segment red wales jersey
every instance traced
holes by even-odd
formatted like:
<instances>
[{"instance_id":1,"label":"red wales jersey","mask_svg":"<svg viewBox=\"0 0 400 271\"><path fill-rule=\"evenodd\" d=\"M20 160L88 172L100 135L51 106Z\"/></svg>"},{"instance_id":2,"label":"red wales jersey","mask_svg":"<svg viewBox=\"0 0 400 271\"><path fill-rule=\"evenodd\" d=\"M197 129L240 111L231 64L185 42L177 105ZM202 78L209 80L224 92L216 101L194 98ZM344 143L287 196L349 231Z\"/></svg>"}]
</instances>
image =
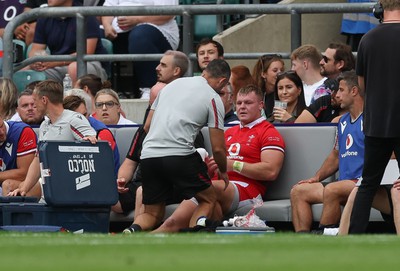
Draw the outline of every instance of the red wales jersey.
<instances>
[{"instance_id":1,"label":"red wales jersey","mask_svg":"<svg viewBox=\"0 0 400 271\"><path fill-rule=\"evenodd\" d=\"M274 150L284 152L285 144L282 137L274 126L263 118L261 118L245 126L237 125L225 131L225 136L227 152L227 158L233 160L249 163L256 163L261 161L261 152L265 150ZM228 174L230 180L235 181L240 181L256 185L260 190L261 195L265 194L266 187L265 183L261 182L267 180L254 180L244 176L231 170Z\"/></svg>"}]
</instances>

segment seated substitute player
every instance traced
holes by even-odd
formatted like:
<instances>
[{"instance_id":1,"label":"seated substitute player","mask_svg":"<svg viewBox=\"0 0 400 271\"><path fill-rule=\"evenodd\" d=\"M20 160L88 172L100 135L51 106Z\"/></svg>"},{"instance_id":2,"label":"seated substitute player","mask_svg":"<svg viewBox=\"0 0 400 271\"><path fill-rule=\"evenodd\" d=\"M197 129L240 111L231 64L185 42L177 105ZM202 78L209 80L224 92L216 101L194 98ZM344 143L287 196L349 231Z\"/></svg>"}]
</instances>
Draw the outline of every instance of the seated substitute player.
<instances>
[{"instance_id":1,"label":"seated substitute player","mask_svg":"<svg viewBox=\"0 0 400 271\"><path fill-rule=\"evenodd\" d=\"M309 232L312 224L312 205L318 203L323 203L323 210L321 216L319 229L314 233L322 233L325 228L337 227L340 219L341 210L340 206L345 204L350 193L357 181L361 176L364 160L364 146L363 119L363 110L364 96L358 85L357 77L354 71L349 71L343 73L339 79L339 90L337 94L341 107L350 111L341 117L337 127L337 139L334 147L320 168L313 177L308 179L299 181L291 190L292 220L295 232ZM339 171L339 176L338 181L330 183L325 186L320 182Z\"/></svg>"},{"instance_id":2,"label":"seated substitute player","mask_svg":"<svg viewBox=\"0 0 400 271\"><path fill-rule=\"evenodd\" d=\"M37 144L36 143L36 135L32 128L23 122L5 121L1 115L0 117L0 193L2 189L2 195L7 195L10 190L14 190L25 178L36 151Z\"/></svg>"}]
</instances>

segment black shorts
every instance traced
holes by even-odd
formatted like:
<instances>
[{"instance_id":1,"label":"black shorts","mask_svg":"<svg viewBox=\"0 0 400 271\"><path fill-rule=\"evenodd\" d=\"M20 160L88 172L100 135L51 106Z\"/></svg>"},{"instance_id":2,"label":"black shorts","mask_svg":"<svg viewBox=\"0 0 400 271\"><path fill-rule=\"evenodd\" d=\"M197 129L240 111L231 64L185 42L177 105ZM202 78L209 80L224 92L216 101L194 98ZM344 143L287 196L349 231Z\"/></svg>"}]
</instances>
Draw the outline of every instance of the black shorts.
<instances>
[{"instance_id":1,"label":"black shorts","mask_svg":"<svg viewBox=\"0 0 400 271\"><path fill-rule=\"evenodd\" d=\"M143 203L148 205L160 203L164 203L174 195L179 195L184 199L188 199L196 195L197 193L206 189L212 184L207 172L207 166L203 161L197 151L193 154L186 156L173 156L143 159L141 163L143 195Z\"/></svg>"},{"instance_id":2,"label":"black shorts","mask_svg":"<svg viewBox=\"0 0 400 271\"><path fill-rule=\"evenodd\" d=\"M124 213L127 213L135 209L136 197L136 192L137 188L142 184L140 182L132 181L127 184L126 187L129 188L129 191L125 193L119 193L119 201L122 209Z\"/></svg>"}]
</instances>

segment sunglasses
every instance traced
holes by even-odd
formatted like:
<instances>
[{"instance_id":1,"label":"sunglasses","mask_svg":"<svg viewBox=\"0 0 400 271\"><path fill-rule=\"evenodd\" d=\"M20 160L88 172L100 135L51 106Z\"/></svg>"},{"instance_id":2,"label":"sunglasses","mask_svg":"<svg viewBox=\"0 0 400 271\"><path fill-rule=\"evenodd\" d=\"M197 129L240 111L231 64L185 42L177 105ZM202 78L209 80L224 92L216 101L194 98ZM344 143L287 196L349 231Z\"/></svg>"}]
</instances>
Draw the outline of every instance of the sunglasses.
<instances>
[{"instance_id":1,"label":"sunglasses","mask_svg":"<svg viewBox=\"0 0 400 271\"><path fill-rule=\"evenodd\" d=\"M330 59L326 56L324 54L322 57L325 63L328 63Z\"/></svg>"},{"instance_id":2,"label":"sunglasses","mask_svg":"<svg viewBox=\"0 0 400 271\"><path fill-rule=\"evenodd\" d=\"M106 102L95 102L95 107L98 109L105 107L103 106L105 105L107 109L112 108L115 106L113 105L117 105L119 104L113 101L108 101Z\"/></svg>"},{"instance_id":3,"label":"sunglasses","mask_svg":"<svg viewBox=\"0 0 400 271\"><path fill-rule=\"evenodd\" d=\"M297 73L293 70L289 70L287 71L282 72L278 73L277 72L277 77L279 77L287 75L295 74Z\"/></svg>"}]
</instances>

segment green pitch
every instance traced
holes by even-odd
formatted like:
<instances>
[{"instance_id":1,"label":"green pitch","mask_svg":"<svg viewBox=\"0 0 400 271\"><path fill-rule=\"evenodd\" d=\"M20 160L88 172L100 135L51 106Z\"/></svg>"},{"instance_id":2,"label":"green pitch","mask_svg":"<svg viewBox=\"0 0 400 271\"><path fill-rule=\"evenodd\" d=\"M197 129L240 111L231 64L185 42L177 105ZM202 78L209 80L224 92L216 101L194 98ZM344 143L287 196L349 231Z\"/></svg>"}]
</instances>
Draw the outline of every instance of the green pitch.
<instances>
[{"instance_id":1,"label":"green pitch","mask_svg":"<svg viewBox=\"0 0 400 271\"><path fill-rule=\"evenodd\" d=\"M69 233L45 234L0 232L0 262L1 270L11 271L16 270L50 270L54 271L63 270L75 271L80 270L130 270L134 271L151 270L194 270L209 271L241 270L245 271L260 270L283 270L287 271L316 270L320 271L331 270L339 271L348 270L354 271L363 270L399 270L400 258L400 238L394 235L367 235L338 237L328 236L302 235L290 233L283 233L256 235L190 234L154 235L144 233L132 235L83 234L79 235Z\"/></svg>"}]
</instances>

